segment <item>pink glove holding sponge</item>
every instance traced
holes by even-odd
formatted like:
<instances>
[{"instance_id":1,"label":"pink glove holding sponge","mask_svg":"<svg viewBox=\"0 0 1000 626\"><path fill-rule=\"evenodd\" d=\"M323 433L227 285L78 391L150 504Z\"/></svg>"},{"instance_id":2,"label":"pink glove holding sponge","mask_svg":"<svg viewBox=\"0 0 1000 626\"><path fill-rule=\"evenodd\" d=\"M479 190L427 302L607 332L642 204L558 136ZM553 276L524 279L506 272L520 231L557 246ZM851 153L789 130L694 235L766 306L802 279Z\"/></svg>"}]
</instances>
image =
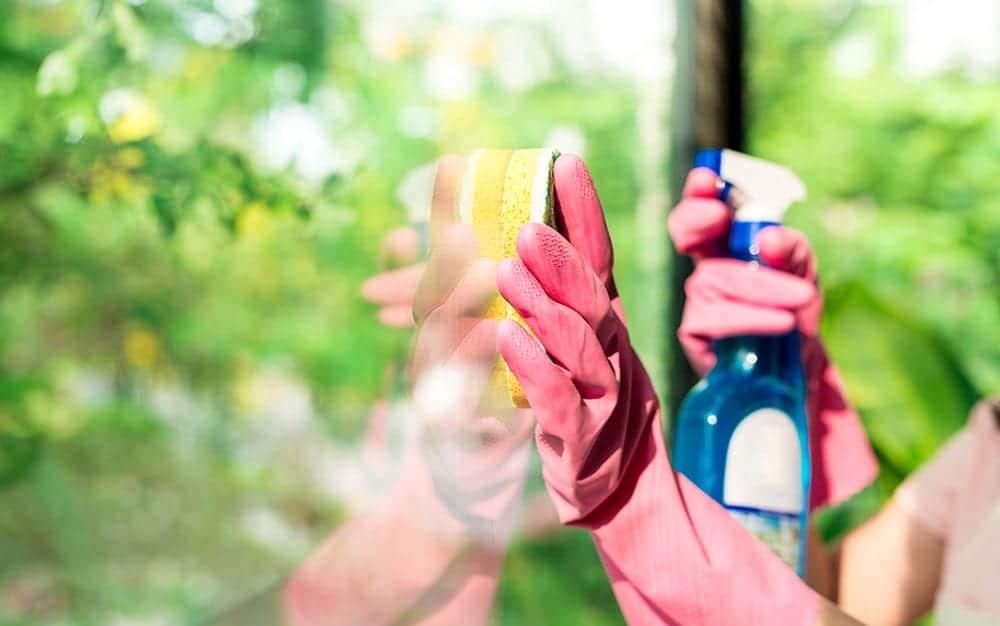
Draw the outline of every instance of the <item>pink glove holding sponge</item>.
<instances>
[{"instance_id":1,"label":"pink glove holding sponge","mask_svg":"<svg viewBox=\"0 0 1000 626\"><path fill-rule=\"evenodd\" d=\"M743 624L812 624L818 615L819 599L784 564L709 497L672 470L663 441L659 403L645 369L632 348L612 273L612 249L599 200L584 164L578 157L563 155L554 166L555 191L565 231L574 245L550 228L532 223L520 231L517 259L503 260L498 271L498 290L522 316L535 337L515 322L503 321L498 331L499 349L527 395L537 419L536 436L546 482L563 523L590 529L629 625L690 624L704 626Z\"/></svg>"}]
</instances>

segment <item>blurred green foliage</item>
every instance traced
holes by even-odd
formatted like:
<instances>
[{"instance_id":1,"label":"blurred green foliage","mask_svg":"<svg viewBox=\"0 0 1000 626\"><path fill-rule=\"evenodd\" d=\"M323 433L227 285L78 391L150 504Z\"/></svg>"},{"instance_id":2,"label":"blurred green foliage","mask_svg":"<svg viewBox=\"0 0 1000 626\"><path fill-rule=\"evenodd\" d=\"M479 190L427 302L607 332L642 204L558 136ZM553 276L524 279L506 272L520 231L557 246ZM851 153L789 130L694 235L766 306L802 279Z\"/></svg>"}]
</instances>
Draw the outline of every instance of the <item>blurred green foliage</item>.
<instances>
[{"instance_id":1,"label":"blurred green foliage","mask_svg":"<svg viewBox=\"0 0 1000 626\"><path fill-rule=\"evenodd\" d=\"M324 0L232 1L17 0L0 4L0 348L0 624L196 623L275 584L334 528L348 505L329 490L342 455L355 454L374 403L393 389L387 367L405 358L410 334L381 327L358 294L361 281L377 272L379 238L408 219L396 191L407 174L443 154L482 146L542 146L552 129L569 127L597 147L589 160L617 232L632 228L637 185L631 172L636 139L633 87L615 76L573 74L553 48L549 77L516 93L498 80L489 34L436 20L372 39L357 3ZM431 96L423 83L429 57L444 50L472 68L481 83L476 97L443 99ZM574 555L596 582L603 576L591 547L575 537L553 551ZM608 586L597 583L596 618L617 614ZM522 555L517 577L528 580L553 562ZM532 600L505 601L515 615ZM623 290L643 280L634 271Z\"/></svg>"},{"instance_id":2,"label":"blurred green foliage","mask_svg":"<svg viewBox=\"0 0 1000 626\"><path fill-rule=\"evenodd\" d=\"M662 372L663 303L652 304L664 283L662 256L647 248L636 208L640 195L639 91L633 81L610 72L579 72L539 30L552 72L524 89L512 89L497 70L491 31L449 26L446 17L372 37L363 4L336 0L215 1L11 0L0 4L0 437L0 624L194 623L275 585L343 517L346 505L330 495L318 458L353 448L375 402L392 390L386 367L405 359L409 334L382 328L357 294L360 282L377 271L381 234L409 219L396 193L405 175L447 151L540 145L559 127L580 133L615 237L619 284L639 348L654 373ZM753 1L750 60L751 146L757 154L792 165L809 184L811 197L788 218L810 235L820 256L828 304L824 333L884 463L880 491L827 515L827 533L834 536L859 519L960 425L971 401L1000 382L997 282L1000 278L1000 178L994 172L1000 146L996 83L970 81L960 71L916 80L898 72L898 5L845 0ZM589 540L580 532L518 542L508 560L495 614L501 624L616 624L621 620ZM439 98L425 87L428 59L455 47L479 80L475 97ZM831 56L849 36L868 36L877 51L870 71L845 78L832 69Z\"/></svg>"},{"instance_id":3,"label":"blurred green foliage","mask_svg":"<svg viewBox=\"0 0 1000 626\"><path fill-rule=\"evenodd\" d=\"M843 1L794 3L777 0L752 2L749 87L751 147L755 153L790 165L808 182L810 198L790 212L787 220L809 234L819 257L827 302L823 332L835 361L840 365L850 399L859 408L882 465L879 489L834 512L826 534L837 535L881 503L903 477L929 458L946 438L965 423L967 411L980 396L1000 389L1000 307L1000 261L997 244L1000 233L1000 181L995 164L1000 153L1000 113L995 106L1000 90L995 77L974 77L958 62L948 71L923 76L903 71L902 5ZM944 29L961 32L964 18L958 15Z\"/></svg>"}]
</instances>

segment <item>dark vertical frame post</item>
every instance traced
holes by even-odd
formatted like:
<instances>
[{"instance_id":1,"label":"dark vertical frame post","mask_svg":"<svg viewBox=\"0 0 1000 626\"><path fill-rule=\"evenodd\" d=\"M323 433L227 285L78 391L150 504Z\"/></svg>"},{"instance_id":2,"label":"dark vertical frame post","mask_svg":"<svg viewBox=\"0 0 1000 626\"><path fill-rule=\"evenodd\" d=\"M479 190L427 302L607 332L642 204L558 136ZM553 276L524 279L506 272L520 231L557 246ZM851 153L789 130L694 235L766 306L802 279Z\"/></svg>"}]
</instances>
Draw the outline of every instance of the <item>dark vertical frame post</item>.
<instances>
[{"instance_id":1,"label":"dark vertical frame post","mask_svg":"<svg viewBox=\"0 0 1000 626\"><path fill-rule=\"evenodd\" d=\"M677 64L672 111L671 179L675 203L679 198L696 150L713 147L725 147L742 150L745 142L744 63L744 0L677 0L677 31L675 42ZM696 381L696 376L688 364L676 339L676 330L679 325L684 304L684 283L692 268L690 260L671 249L670 278L670 327L672 334L668 359L668 397L669 413L672 418L685 394Z\"/></svg>"}]
</instances>

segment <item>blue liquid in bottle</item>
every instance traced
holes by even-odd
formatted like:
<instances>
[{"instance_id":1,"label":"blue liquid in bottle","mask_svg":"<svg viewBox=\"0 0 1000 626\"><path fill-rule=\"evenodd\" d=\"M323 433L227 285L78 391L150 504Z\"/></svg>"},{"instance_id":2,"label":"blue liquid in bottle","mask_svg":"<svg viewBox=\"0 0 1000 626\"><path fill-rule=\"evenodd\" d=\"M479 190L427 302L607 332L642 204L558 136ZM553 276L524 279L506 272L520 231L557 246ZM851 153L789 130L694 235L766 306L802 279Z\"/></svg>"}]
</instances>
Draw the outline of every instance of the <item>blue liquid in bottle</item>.
<instances>
[{"instance_id":1,"label":"blue liquid in bottle","mask_svg":"<svg viewBox=\"0 0 1000 626\"><path fill-rule=\"evenodd\" d=\"M676 417L671 458L675 468L737 518L741 523L803 577L805 564L810 464L805 398L805 382L797 330L781 336L736 336L715 341L716 365L686 396ZM731 258L760 263L755 242L758 232L778 222L738 222L733 223L729 248Z\"/></svg>"}]
</instances>

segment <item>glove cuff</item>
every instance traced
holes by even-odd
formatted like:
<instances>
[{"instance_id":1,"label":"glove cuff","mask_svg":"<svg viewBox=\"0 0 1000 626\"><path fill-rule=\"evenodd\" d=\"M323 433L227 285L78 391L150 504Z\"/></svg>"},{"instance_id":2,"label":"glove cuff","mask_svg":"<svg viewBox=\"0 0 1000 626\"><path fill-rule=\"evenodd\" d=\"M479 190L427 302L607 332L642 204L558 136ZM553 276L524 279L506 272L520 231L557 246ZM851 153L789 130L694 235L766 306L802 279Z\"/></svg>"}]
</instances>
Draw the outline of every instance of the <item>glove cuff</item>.
<instances>
[{"instance_id":1,"label":"glove cuff","mask_svg":"<svg viewBox=\"0 0 1000 626\"><path fill-rule=\"evenodd\" d=\"M609 575L616 597L629 624L698 624L705 626L766 623L811 626L819 613L818 597L771 551L747 532L731 515L681 475L674 473L667 457L658 416L649 423L642 444L616 493L588 516L573 524L591 529L592 536Z\"/></svg>"},{"instance_id":2,"label":"glove cuff","mask_svg":"<svg viewBox=\"0 0 1000 626\"><path fill-rule=\"evenodd\" d=\"M859 416L847 398L839 372L830 360L824 347L817 337L803 343L803 359L807 380L807 410L809 417L810 451L812 470L810 510L843 502L872 482L878 475L878 463Z\"/></svg>"},{"instance_id":3,"label":"glove cuff","mask_svg":"<svg viewBox=\"0 0 1000 626\"><path fill-rule=\"evenodd\" d=\"M588 462L599 463L596 468L587 470L586 475L558 476L551 474L549 465L543 463L543 476L562 524L590 529L598 520L612 516L628 499L630 476L634 476L650 460L643 457L644 451L650 449L652 432L659 428L660 406L651 382L636 355L630 353L627 357L632 363L628 379L623 381L623 388L630 389L630 393L620 398L617 406L594 439L585 462L578 467L588 467Z\"/></svg>"}]
</instances>

